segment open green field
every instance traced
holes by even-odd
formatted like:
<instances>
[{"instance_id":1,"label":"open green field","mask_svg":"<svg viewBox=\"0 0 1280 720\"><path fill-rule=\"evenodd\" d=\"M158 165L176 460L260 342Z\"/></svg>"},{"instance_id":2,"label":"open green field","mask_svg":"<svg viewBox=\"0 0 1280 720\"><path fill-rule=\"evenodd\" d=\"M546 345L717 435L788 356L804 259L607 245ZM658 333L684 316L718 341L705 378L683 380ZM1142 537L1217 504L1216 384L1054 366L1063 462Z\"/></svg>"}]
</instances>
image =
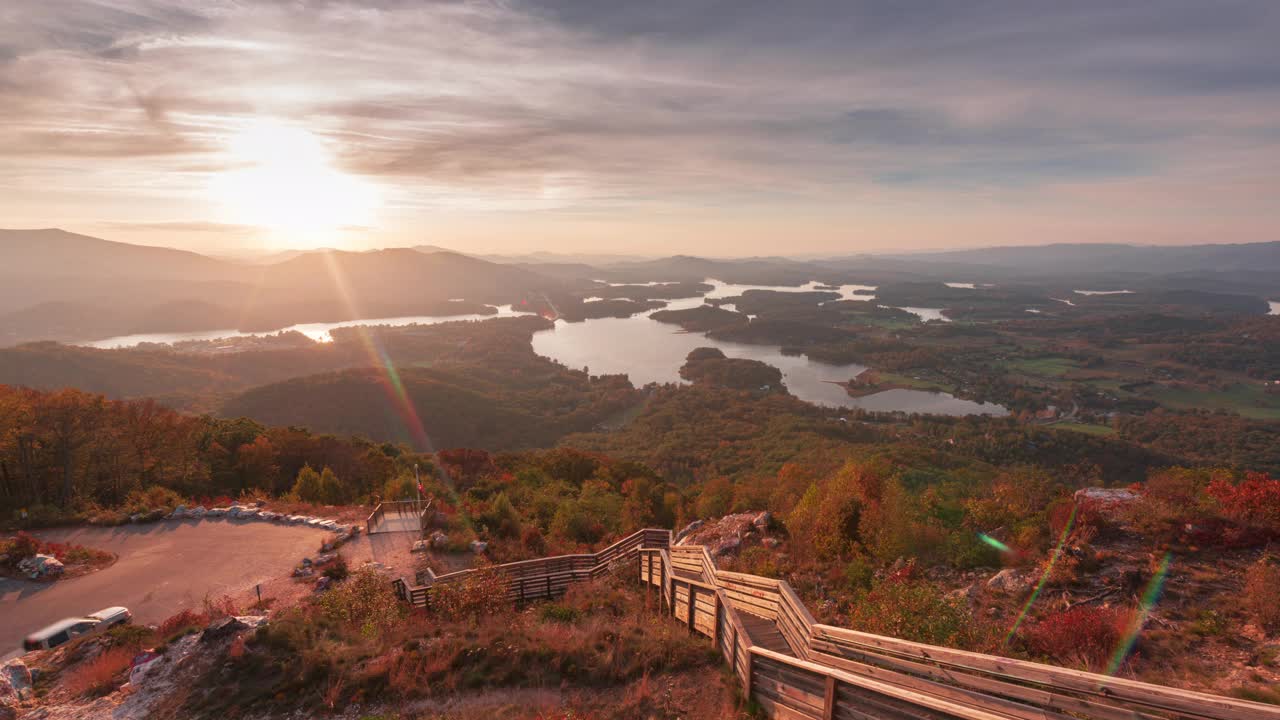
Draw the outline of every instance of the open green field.
<instances>
[{"instance_id":1,"label":"open green field","mask_svg":"<svg viewBox=\"0 0 1280 720\"><path fill-rule=\"evenodd\" d=\"M1031 375L1046 377L1061 377L1078 368L1079 364L1075 361L1068 358L1058 357L1043 357L1045 358L1017 359L1008 361L1004 364L1010 371Z\"/></svg>"},{"instance_id":2,"label":"open green field","mask_svg":"<svg viewBox=\"0 0 1280 720\"><path fill-rule=\"evenodd\" d=\"M1116 432L1112 427L1103 425L1069 422L1062 422L1048 426L1054 429L1071 431L1084 433L1097 436L1105 436L1114 434Z\"/></svg>"},{"instance_id":3,"label":"open green field","mask_svg":"<svg viewBox=\"0 0 1280 720\"><path fill-rule=\"evenodd\" d=\"M1153 393L1152 397L1162 404L1174 409L1186 409L1199 408L1232 410L1244 417L1255 419L1280 419L1280 397L1266 394L1261 385L1253 383L1238 383L1223 391L1188 390L1169 388L1163 388Z\"/></svg>"}]
</instances>

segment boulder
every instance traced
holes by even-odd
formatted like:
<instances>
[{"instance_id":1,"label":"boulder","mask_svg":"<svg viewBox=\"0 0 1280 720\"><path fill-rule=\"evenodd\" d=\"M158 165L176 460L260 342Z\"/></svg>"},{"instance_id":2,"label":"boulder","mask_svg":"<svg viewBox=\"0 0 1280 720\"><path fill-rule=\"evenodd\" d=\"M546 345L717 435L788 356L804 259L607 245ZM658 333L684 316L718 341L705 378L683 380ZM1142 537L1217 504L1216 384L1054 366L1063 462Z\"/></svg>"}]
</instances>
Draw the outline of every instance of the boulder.
<instances>
[{"instance_id":1,"label":"boulder","mask_svg":"<svg viewBox=\"0 0 1280 720\"><path fill-rule=\"evenodd\" d=\"M772 514L768 511L762 511L753 519L752 524L756 529L762 533L767 531L772 521Z\"/></svg>"},{"instance_id":2,"label":"boulder","mask_svg":"<svg viewBox=\"0 0 1280 720\"><path fill-rule=\"evenodd\" d=\"M185 505L179 504L168 516L169 519L181 519L185 517L187 509Z\"/></svg>"},{"instance_id":3,"label":"boulder","mask_svg":"<svg viewBox=\"0 0 1280 720\"><path fill-rule=\"evenodd\" d=\"M472 540L469 546L471 551L476 554L484 553L487 549L487 542L478 540Z\"/></svg>"},{"instance_id":4,"label":"boulder","mask_svg":"<svg viewBox=\"0 0 1280 720\"><path fill-rule=\"evenodd\" d=\"M709 548L713 557L719 557L738 553L742 543L741 539L735 536L730 536L721 539Z\"/></svg>"},{"instance_id":5,"label":"boulder","mask_svg":"<svg viewBox=\"0 0 1280 720\"><path fill-rule=\"evenodd\" d=\"M243 622L238 618L234 616L228 616L212 622L202 633L200 637L201 642L211 642L227 638L236 634L243 630L248 629L249 625Z\"/></svg>"},{"instance_id":6,"label":"boulder","mask_svg":"<svg viewBox=\"0 0 1280 720\"><path fill-rule=\"evenodd\" d=\"M324 553L316 557L314 561L314 565L323 565L334 561L338 557L336 553Z\"/></svg>"},{"instance_id":7,"label":"boulder","mask_svg":"<svg viewBox=\"0 0 1280 720\"><path fill-rule=\"evenodd\" d=\"M303 565L296 568L292 573L293 577L310 577L315 575L315 567L308 565Z\"/></svg>"},{"instance_id":8,"label":"boulder","mask_svg":"<svg viewBox=\"0 0 1280 720\"><path fill-rule=\"evenodd\" d=\"M322 592L328 590L332 583L332 578L325 576L317 578L314 588L314 592Z\"/></svg>"},{"instance_id":9,"label":"boulder","mask_svg":"<svg viewBox=\"0 0 1280 720\"><path fill-rule=\"evenodd\" d=\"M990 578L987 582L987 587L995 591L1013 594L1020 593L1030 588L1033 582L1030 576L1024 575L1014 568L1005 568Z\"/></svg>"},{"instance_id":10,"label":"boulder","mask_svg":"<svg viewBox=\"0 0 1280 720\"><path fill-rule=\"evenodd\" d=\"M1141 499L1141 495L1132 490L1124 488L1111 488L1092 487L1079 489L1073 496L1077 506L1087 506L1095 510L1104 520L1116 524L1123 524L1132 506Z\"/></svg>"},{"instance_id":11,"label":"boulder","mask_svg":"<svg viewBox=\"0 0 1280 720\"><path fill-rule=\"evenodd\" d=\"M447 547L449 542L449 538L447 534L441 531L437 530L432 532L428 539L428 543L431 548L438 549L443 549Z\"/></svg>"},{"instance_id":12,"label":"boulder","mask_svg":"<svg viewBox=\"0 0 1280 720\"><path fill-rule=\"evenodd\" d=\"M203 506L198 506L187 511L187 516L191 518L202 518L208 514L208 509Z\"/></svg>"},{"instance_id":13,"label":"boulder","mask_svg":"<svg viewBox=\"0 0 1280 720\"><path fill-rule=\"evenodd\" d=\"M222 507L216 507L208 510L206 514L209 517L222 517L226 516L228 512L228 508Z\"/></svg>"},{"instance_id":14,"label":"boulder","mask_svg":"<svg viewBox=\"0 0 1280 720\"><path fill-rule=\"evenodd\" d=\"M32 579L60 576L64 572L65 568L61 562L51 555L39 554L24 559L18 563L18 569Z\"/></svg>"},{"instance_id":15,"label":"boulder","mask_svg":"<svg viewBox=\"0 0 1280 720\"><path fill-rule=\"evenodd\" d=\"M260 511L252 508L250 509L242 509L237 516L240 519L250 520L258 518Z\"/></svg>"},{"instance_id":16,"label":"boulder","mask_svg":"<svg viewBox=\"0 0 1280 720\"><path fill-rule=\"evenodd\" d=\"M12 659L0 666L0 702L7 698L12 698L20 701L28 699L33 695L33 681L31 672L22 659Z\"/></svg>"},{"instance_id":17,"label":"boulder","mask_svg":"<svg viewBox=\"0 0 1280 720\"><path fill-rule=\"evenodd\" d=\"M689 524L677 534L674 543L678 544L687 536L705 525L705 520L695 520Z\"/></svg>"},{"instance_id":18,"label":"boulder","mask_svg":"<svg viewBox=\"0 0 1280 720\"><path fill-rule=\"evenodd\" d=\"M413 543L411 550L412 553L419 553L426 552L429 548L429 542L426 540L418 540Z\"/></svg>"}]
</instances>

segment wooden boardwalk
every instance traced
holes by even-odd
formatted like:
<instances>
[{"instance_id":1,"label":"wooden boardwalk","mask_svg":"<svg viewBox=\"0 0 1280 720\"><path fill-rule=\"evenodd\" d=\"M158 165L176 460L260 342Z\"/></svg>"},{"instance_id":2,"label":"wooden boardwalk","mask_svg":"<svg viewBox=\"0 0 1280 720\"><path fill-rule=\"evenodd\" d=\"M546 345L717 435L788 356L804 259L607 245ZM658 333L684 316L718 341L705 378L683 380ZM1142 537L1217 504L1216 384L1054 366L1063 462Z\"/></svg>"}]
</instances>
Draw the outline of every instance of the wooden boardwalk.
<instances>
[{"instance_id":1,"label":"wooden boardwalk","mask_svg":"<svg viewBox=\"0 0 1280 720\"><path fill-rule=\"evenodd\" d=\"M596 553L546 558L494 566L507 579L508 597L518 602L559 596L570 583L597 577L632 563L650 594L656 591L663 611L695 633L709 638L745 691L768 717L802 720L1280 720L1280 707L1025 661L934 646L817 623L786 581L719 570L705 547L670 545L671 533L665 530L642 530ZM402 579L394 582L401 597L418 606L429 605L432 585L461 580L474 570L435 577L429 570L424 584L414 587Z\"/></svg>"},{"instance_id":2,"label":"wooden boardwalk","mask_svg":"<svg viewBox=\"0 0 1280 720\"><path fill-rule=\"evenodd\" d=\"M772 620L742 611L738 616L746 633L754 646L761 647L791 657L799 657L789 644L776 623Z\"/></svg>"}]
</instances>

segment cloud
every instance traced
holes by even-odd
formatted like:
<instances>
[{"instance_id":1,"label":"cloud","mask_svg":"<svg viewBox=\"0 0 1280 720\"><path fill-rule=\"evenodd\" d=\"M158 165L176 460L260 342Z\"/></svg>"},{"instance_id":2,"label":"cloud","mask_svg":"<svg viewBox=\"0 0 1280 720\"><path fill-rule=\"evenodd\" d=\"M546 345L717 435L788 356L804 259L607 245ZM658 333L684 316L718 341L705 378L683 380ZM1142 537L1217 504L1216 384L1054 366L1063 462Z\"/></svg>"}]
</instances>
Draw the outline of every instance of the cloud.
<instances>
[{"instance_id":1,"label":"cloud","mask_svg":"<svg viewBox=\"0 0 1280 720\"><path fill-rule=\"evenodd\" d=\"M601 210L629 221L653 212L801 212L840 213L878 203L944 214L981 198L1019 212L1030 203L1062 213L1076 212L1081 184L1104 183L1111 193L1132 192L1156 208L1161 199L1141 186L1190 187L1194 180L1267 177L1280 160L1280 6L1272 2L1171 0L1161 3L897 0L893 2L694 0L618 3L589 0L355 1L329 0L55 0L0 9L0 191L37 180L65 208L82 188L76 170L131 198L181 196L191 203L200 179L230 165L226 137L258 117L303 124L322 138L340 168L383 184L406 215L434 208Z\"/></svg>"}]
</instances>

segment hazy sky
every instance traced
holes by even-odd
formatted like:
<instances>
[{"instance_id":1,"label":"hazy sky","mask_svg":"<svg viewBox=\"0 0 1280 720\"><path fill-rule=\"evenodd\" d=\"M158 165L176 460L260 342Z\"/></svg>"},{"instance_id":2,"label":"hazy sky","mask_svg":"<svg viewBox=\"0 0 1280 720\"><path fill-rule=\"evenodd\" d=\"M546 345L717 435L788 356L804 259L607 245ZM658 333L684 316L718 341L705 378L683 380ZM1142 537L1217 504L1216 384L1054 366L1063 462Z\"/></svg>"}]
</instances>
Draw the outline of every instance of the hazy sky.
<instances>
[{"instance_id":1,"label":"hazy sky","mask_svg":"<svg viewBox=\"0 0 1280 720\"><path fill-rule=\"evenodd\" d=\"M1275 240L1280 221L1280 2L1170 0L1134 2L790 1L546 1L6 0L0 3L0 227L61 227L115 239L202 249L326 244L356 247L432 243L473 251L567 250L782 254L1071 241L1170 243Z\"/></svg>"}]
</instances>

